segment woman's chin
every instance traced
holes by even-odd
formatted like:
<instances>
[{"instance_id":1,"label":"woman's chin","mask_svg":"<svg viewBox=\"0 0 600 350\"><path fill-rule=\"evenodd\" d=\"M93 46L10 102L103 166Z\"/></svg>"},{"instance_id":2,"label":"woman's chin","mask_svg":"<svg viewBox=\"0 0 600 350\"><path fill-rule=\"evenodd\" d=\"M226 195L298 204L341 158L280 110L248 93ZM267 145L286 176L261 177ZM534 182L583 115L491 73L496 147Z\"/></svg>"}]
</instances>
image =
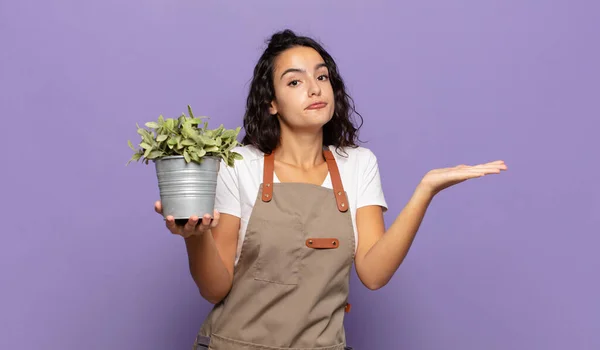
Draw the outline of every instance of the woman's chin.
<instances>
[{"instance_id":1,"label":"woman's chin","mask_svg":"<svg viewBox=\"0 0 600 350\"><path fill-rule=\"evenodd\" d=\"M332 115L326 111L322 111L318 110L317 113L310 113L308 114L306 119L307 123L313 126L318 126L322 127L332 119Z\"/></svg>"}]
</instances>

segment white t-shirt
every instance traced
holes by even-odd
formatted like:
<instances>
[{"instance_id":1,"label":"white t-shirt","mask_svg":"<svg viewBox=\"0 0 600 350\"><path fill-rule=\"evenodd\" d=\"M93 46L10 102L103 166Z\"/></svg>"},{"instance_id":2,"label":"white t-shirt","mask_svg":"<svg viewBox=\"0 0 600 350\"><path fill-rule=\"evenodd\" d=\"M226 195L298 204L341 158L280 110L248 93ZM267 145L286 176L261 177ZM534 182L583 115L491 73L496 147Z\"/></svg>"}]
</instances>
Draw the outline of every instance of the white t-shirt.
<instances>
[{"instance_id":1,"label":"white t-shirt","mask_svg":"<svg viewBox=\"0 0 600 350\"><path fill-rule=\"evenodd\" d=\"M247 145L238 147L233 150L242 155L244 159L236 161L234 167L229 167L222 161L218 176L216 194L215 209L222 213L233 215L240 218L240 228L235 263L237 264L239 258L247 227L263 178L264 153L253 146ZM382 189L378 165L376 157L369 149L361 147L344 149L345 153L340 151L341 155L337 153L334 146L329 147L336 159L344 189L347 193L354 230L355 239L358 243L358 236L356 224L356 212L358 208L370 205L379 205L387 212L387 204ZM329 173L322 186L328 188L333 188ZM274 173L273 178L274 183L280 182Z\"/></svg>"}]
</instances>

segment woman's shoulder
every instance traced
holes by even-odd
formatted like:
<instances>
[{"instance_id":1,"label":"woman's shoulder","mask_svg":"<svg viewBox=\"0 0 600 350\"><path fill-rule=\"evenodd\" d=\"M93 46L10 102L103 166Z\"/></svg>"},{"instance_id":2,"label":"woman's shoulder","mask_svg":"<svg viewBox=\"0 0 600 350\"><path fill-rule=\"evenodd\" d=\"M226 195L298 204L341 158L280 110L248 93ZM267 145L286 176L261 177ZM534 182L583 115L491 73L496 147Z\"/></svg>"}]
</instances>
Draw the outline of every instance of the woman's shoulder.
<instances>
[{"instance_id":1,"label":"woman's shoulder","mask_svg":"<svg viewBox=\"0 0 600 350\"><path fill-rule=\"evenodd\" d=\"M374 153L371 149L362 146L350 147L337 148L334 146L330 146L330 149L336 158L336 160L348 163L364 164L366 162L376 161L376 157Z\"/></svg>"},{"instance_id":2,"label":"woman's shoulder","mask_svg":"<svg viewBox=\"0 0 600 350\"><path fill-rule=\"evenodd\" d=\"M251 145L239 145L230 150L241 155L241 159L236 159L232 166L227 165L223 159L221 162L219 176L224 182L229 183L232 187L237 186L241 189L250 186L256 182L256 178L262 174L259 169L262 164L258 161L263 158L263 153L255 147Z\"/></svg>"}]
</instances>

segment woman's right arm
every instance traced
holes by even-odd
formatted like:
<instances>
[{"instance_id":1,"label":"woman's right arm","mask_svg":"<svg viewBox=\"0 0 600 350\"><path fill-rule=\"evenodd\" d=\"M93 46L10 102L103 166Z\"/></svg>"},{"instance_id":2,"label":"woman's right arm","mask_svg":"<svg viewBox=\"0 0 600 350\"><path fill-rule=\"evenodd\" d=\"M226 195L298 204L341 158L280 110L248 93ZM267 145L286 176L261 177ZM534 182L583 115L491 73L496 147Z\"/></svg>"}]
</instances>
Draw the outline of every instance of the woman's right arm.
<instances>
[{"instance_id":1,"label":"woman's right arm","mask_svg":"<svg viewBox=\"0 0 600 350\"><path fill-rule=\"evenodd\" d=\"M172 216L166 216L166 225L171 233L184 237L187 251L190 272L203 298L214 304L220 302L229 292L232 286L234 262L240 225L240 218L234 215L222 214L215 210L212 222L209 214L204 216L201 223L198 222L199 218L195 216L191 217L184 226L176 225ZM162 215L162 206L160 201L155 201L155 211Z\"/></svg>"},{"instance_id":2,"label":"woman's right arm","mask_svg":"<svg viewBox=\"0 0 600 350\"><path fill-rule=\"evenodd\" d=\"M234 263L240 225L240 218L229 214L220 214L216 212L214 221L218 221L217 225L209 228L201 234L197 235L192 235L185 239L189 263L190 272L203 298L214 304L220 302L229 292L232 287ZM210 224L210 219L204 219L203 225ZM189 221L190 229L195 226L195 222Z\"/></svg>"}]
</instances>

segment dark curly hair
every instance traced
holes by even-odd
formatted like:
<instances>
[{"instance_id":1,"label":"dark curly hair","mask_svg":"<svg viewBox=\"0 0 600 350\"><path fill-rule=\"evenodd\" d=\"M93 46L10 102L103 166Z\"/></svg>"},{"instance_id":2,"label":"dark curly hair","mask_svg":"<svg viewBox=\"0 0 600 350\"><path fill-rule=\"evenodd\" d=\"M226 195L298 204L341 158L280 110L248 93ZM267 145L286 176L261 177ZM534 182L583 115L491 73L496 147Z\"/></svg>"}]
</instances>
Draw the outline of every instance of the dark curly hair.
<instances>
[{"instance_id":1,"label":"dark curly hair","mask_svg":"<svg viewBox=\"0 0 600 350\"><path fill-rule=\"evenodd\" d=\"M323 59L329 72L329 77L334 93L335 106L333 117L323 128L323 146L334 145L337 149L345 147L357 147L358 131L363 122L362 116L356 112L352 98L347 94L345 85L338 71L337 65L332 57L319 43L308 37L296 35L293 31L287 29L276 33L267 41L268 45L255 66L247 100L243 123L245 135L241 143L245 145L252 145L268 155L280 144L280 127L278 119L269 114L270 103L275 99L273 78L275 58L287 49L300 46L312 48L318 52ZM351 120L352 114L356 114L360 119L360 126L355 126Z\"/></svg>"}]
</instances>

